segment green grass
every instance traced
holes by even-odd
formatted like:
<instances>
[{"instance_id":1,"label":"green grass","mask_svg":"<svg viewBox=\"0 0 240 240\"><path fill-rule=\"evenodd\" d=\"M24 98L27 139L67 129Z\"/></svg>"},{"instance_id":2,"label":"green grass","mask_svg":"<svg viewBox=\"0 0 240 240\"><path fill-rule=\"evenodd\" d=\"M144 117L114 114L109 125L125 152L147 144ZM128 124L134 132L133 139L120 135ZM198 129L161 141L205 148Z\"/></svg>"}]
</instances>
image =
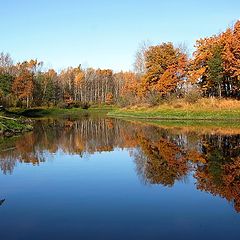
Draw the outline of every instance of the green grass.
<instances>
[{"instance_id":1,"label":"green grass","mask_svg":"<svg viewBox=\"0 0 240 240\"><path fill-rule=\"evenodd\" d=\"M114 110L117 108L114 106L105 105L97 106L99 105L95 105L93 106L92 106L88 109L76 108L72 108L68 109L52 107L53 108L47 108L41 107L37 108L25 109L10 109L8 113L18 115L20 116L31 117L39 118L44 117L52 117L73 116L79 116L83 114L94 113L106 113L110 111Z\"/></svg>"},{"instance_id":2,"label":"green grass","mask_svg":"<svg viewBox=\"0 0 240 240\"><path fill-rule=\"evenodd\" d=\"M1 135L5 135L7 133L8 135L12 135L27 131L31 130L32 128L31 124L27 123L26 122L25 120L21 119L15 119L7 118L2 115L0 117L0 133Z\"/></svg>"},{"instance_id":3,"label":"green grass","mask_svg":"<svg viewBox=\"0 0 240 240\"><path fill-rule=\"evenodd\" d=\"M148 119L171 120L236 120L240 121L240 110L222 110L216 109L218 110L211 109L213 110L205 109L198 109L192 110L167 108L160 109L159 107L158 109L152 108L154 109L148 108L150 109L121 109L109 112L107 116L118 117L137 118Z\"/></svg>"},{"instance_id":4,"label":"green grass","mask_svg":"<svg viewBox=\"0 0 240 240\"><path fill-rule=\"evenodd\" d=\"M176 99L169 101L162 102L160 105L154 107L142 106L134 106L127 108L115 110L110 112L108 116L122 117L126 117L147 119L170 120L228 120L226 121L235 120L233 121L240 120L240 101L231 99L202 98L192 103L187 102L186 99Z\"/></svg>"},{"instance_id":5,"label":"green grass","mask_svg":"<svg viewBox=\"0 0 240 240\"><path fill-rule=\"evenodd\" d=\"M72 115L82 113L86 111L86 110L76 108L69 109L51 108L33 108L31 109L23 109L15 111L11 111L11 113L12 113L23 116L30 117L43 117L47 116L64 115L68 114Z\"/></svg>"}]
</instances>

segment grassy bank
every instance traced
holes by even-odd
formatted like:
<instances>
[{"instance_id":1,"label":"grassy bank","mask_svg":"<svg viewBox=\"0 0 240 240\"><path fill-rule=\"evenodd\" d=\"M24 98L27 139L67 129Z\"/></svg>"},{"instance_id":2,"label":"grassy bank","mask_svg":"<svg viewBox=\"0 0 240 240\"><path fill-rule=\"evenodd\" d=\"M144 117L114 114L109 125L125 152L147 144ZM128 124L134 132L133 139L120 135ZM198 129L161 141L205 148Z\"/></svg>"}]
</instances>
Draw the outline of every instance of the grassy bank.
<instances>
[{"instance_id":1,"label":"grassy bank","mask_svg":"<svg viewBox=\"0 0 240 240\"><path fill-rule=\"evenodd\" d=\"M173 102L168 103L164 103L158 106L153 107L145 106L134 106L126 108L119 109L109 112L108 115L114 117L137 118L141 119L164 120L210 120L233 121L240 121L240 101L234 100L228 100L206 99L202 99L193 104L187 103L183 100L177 100Z\"/></svg>"},{"instance_id":2,"label":"grassy bank","mask_svg":"<svg viewBox=\"0 0 240 240\"><path fill-rule=\"evenodd\" d=\"M64 108L50 107L51 108L44 107L25 109L17 108L9 110L9 113L15 115L27 117L37 118L46 117L58 117L70 116L74 117L75 116L79 116L83 114L94 113L102 113L106 114L108 112L116 110L116 107L107 105L103 105L99 106L95 105L87 109L79 108L72 108L68 109Z\"/></svg>"},{"instance_id":3,"label":"grassy bank","mask_svg":"<svg viewBox=\"0 0 240 240\"><path fill-rule=\"evenodd\" d=\"M240 134L240 122L236 121L224 121L204 120L206 121L198 120L166 120L134 119L127 119L125 118L126 121L132 122L136 124L146 125L150 125L163 128L169 130L167 131L171 131L171 129L174 133L178 132L181 133L186 132L184 133L204 134L208 133L211 134L228 135L236 134Z\"/></svg>"},{"instance_id":4,"label":"grassy bank","mask_svg":"<svg viewBox=\"0 0 240 240\"><path fill-rule=\"evenodd\" d=\"M117 108L116 107L107 105L97 106L99 105L94 105L88 109L76 108L66 109L62 108L50 107L52 108L43 107L26 109L18 108L12 108L0 113L0 136L12 136L32 129L32 121L28 118L38 118L51 117L55 118L59 117L62 118L66 117L77 118L80 116L84 116L90 114L104 114Z\"/></svg>"},{"instance_id":5,"label":"grassy bank","mask_svg":"<svg viewBox=\"0 0 240 240\"><path fill-rule=\"evenodd\" d=\"M31 130L32 130L32 126L30 121L26 119L18 118L11 118L0 115L0 135L3 136L11 136L24 132Z\"/></svg>"}]
</instances>

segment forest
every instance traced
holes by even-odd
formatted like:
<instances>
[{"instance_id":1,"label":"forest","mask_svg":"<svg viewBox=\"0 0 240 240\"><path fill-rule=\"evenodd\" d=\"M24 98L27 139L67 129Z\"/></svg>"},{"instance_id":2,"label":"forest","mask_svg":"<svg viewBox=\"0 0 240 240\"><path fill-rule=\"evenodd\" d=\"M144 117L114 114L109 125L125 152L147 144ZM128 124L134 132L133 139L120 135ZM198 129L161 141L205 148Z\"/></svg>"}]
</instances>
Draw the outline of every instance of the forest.
<instances>
[{"instance_id":1,"label":"forest","mask_svg":"<svg viewBox=\"0 0 240 240\"><path fill-rule=\"evenodd\" d=\"M210 97L240 99L240 21L237 21L233 26L228 28L223 32L212 36L197 40L195 46L195 51L191 57L184 46L175 46L172 42L163 43L153 46L142 44L136 53L134 65L134 71L122 72L115 72L110 69L104 69L82 68L81 64L75 67L69 67L58 72L53 69L44 70L43 62L33 59L15 64L9 53L0 53L0 103L4 108L15 107L28 108L42 106L48 107L55 106L62 108L81 107L86 108L93 104L115 104L121 106L125 106L146 103L152 105L157 105L163 99L167 99L173 96L177 98L183 98L187 96L191 99L197 99L203 97Z\"/></svg>"}]
</instances>

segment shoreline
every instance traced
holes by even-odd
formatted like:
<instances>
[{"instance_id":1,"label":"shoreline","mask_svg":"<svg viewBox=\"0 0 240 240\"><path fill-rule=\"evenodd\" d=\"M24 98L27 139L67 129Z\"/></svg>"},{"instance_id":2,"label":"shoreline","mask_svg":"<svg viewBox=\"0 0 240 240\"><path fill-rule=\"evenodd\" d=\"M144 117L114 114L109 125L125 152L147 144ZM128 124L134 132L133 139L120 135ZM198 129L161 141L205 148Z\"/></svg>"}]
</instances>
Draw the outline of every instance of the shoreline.
<instances>
[{"instance_id":1,"label":"shoreline","mask_svg":"<svg viewBox=\"0 0 240 240\"><path fill-rule=\"evenodd\" d=\"M33 129L32 122L30 119L14 118L7 117L2 115L0 115L0 138L1 136L6 137L10 137L21 134L25 132L31 131Z\"/></svg>"},{"instance_id":2,"label":"shoreline","mask_svg":"<svg viewBox=\"0 0 240 240\"><path fill-rule=\"evenodd\" d=\"M180 107L175 107L174 103L170 104L163 104L155 107L143 106L134 106L126 108L121 108L114 105L95 105L87 109L79 108L72 108L40 107L25 109L17 108L8 110L0 115L0 136L12 136L32 129L32 123L31 118L57 117L61 118L68 117L77 118L81 116L86 116L89 114L97 115L101 114L110 118L118 118L145 123L153 123L158 125L174 127L199 127L218 128L228 128L240 129L240 112L239 105L235 106L234 105L225 107L210 105L201 106L200 104L183 105Z\"/></svg>"},{"instance_id":3,"label":"shoreline","mask_svg":"<svg viewBox=\"0 0 240 240\"><path fill-rule=\"evenodd\" d=\"M167 107L163 107L141 108L137 109L133 108L124 108L112 111L107 114L110 117L133 118L135 119L148 120L157 120L161 121L165 120L174 121L228 121L236 121L240 123L240 109L213 109L215 108L207 109L186 109Z\"/></svg>"}]
</instances>

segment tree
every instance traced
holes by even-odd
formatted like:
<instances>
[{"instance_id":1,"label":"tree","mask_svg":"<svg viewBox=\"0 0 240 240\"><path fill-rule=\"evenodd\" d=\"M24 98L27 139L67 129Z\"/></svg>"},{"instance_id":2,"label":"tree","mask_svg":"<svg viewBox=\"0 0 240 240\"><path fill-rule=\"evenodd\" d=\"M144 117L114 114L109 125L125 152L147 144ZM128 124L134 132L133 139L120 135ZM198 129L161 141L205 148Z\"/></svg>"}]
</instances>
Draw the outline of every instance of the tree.
<instances>
[{"instance_id":1,"label":"tree","mask_svg":"<svg viewBox=\"0 0 240 240\"><path fill-rule=\"evenodd\" d=\"M11 72L13 65L13 61L9 53L6 53L6 54L2 52L0 54L0 73L7 74L11 74Z\"/></svg>"},{"instance_id":2,"label":"tree","mask_svg":"<svg viewBox=\"0 0 240 240\"><path fill-rule=\"evenodd\" d=\"M12 76L9 74L0 74L0 88L3 93L4 96L6 96L10 94L11 92L11 88L13 80L13 76Z\"/></svg>"},{"instance_id":3,"label":"tree","mask_svg":"<svg viewBox=\"0 0 240 240\"><path fill-rule=\"evenodd\" d=\"M11 97L11 91L13 80L13 76L10 75L10 74L4 73L6 74L0 74L0 91L1 95L0 100L0 105L4 105L2 106L7 107L9 104L10 103L9 100Z\"/></svg>"},{"instance_id":4,"label":"tree","mask_svg":"<svg viewBox=\"0 0 240 240\"><path fill-rule=\"evenodd\" d=\"M155 91L162 96L175 91L179 82L185 77L185 70L187 62L187 58L186 54L181 52L180 48L175 48L172 43L165 43L155 46L151 46L145 54L146 64L146 73L143 78L143 89L146 91Z\"/></svg>"},{"instance_id":5,"label":"tree","mask_svg":"<svg viewBox=\"0 0 240 240\"><path fill-rule=\"evenodd\" d=\"M210 79L213 83L217 85L218 93L218 95L221 99L222 93L221 95L222 89L221 91L223 81L224 79L224 73L222 55L222 49L220 46L216 46L213 51L213 55L212 55L211 59L209 59L207 63L208 67L208 75Z\"/></svg>"},{"instance_id":6,"label":"tree","mask_svg":"<svg viewBox=\"0 0 240 240\"><path fill-rule=\"evenodd\" d=\"M220 79L221 72L222 58L223 40L222 35L215 35L208 38L197 40L196 45L196 50L193 55L194 57L191 63L191 70L189 73L189 78L192 83L196 83L200 87L202 91L205 96L216 96L219 91L222 77ZM218 70L214 69L218 66ZM217 76L218 80L215 79Z\"/></svg>"},{"instance_id":7,"label":"tree","mask_svg":"<svg viewBox=\"0 0 240 240\"><path fill-rule=\"evenodd\" d=\"M191 71L189 71L189 80L193 83L197 83L202 90L205 96L233 97L237 98L239 97L240 79L240 71L239 67L240 63L240 21L237 21L233 28L228 28L225 32L206 38L198 40L196 44L196 49L193 60L191 62Z\"/></svg>"},{"instance_id":8,"label":"tree","mask_svg":"<svg viewBox=\"0 0 240 240\"><path fill-rule=\"evenodd\" d=\"M137 77L135 73L131 72L121 72L122 84L121 90L120 91L120 95L124 100L126 102L134 104L139 96L140 90L140 84Z\"/></svg>"},{"instance_id":9,"label":"tree","mask_svg":"<svg viewBox=\"0 0 240 240\"><path fill-rule=\"evenodd\" d=\"M149 41L143 41L139 46L139 48L136 53L135 56L134 69L137 75L138 74L140 76L144 75L146 73L145 56L146 51L148 50L150 45Z\"/></svg>"},{"instance_id":10,"label":"tree","mask_svg":"<svg viewBox=\"0 0 240 240\"><path fill-rule=\"evenodd\" d=\"M22 64L18 64L19 73L15 79L14 80L12 88L13 93L21 100L26 100L26 106L28 109L29 105L29 102L32 96L33 92L33 74L29 69L29 63L27 62L23 62Z\"/></svg>"},{"instance_id":11,"label":"tree","mask_svg":"<svg viewBox=\"0 0 240 240\"><path fill-rule=\"evenodd\" d=\"M49 105L51 103L56 104L57 100L56 93L55 94L56 89L57 79L57 74L54 69L50 69L45 73L44 74L44 78L43 93L43 97L42 95L43 102L48 104Z\"/></svg>"},{"instance_id":12,"label":"tree","mask_svg":"<svg viewBox=\"0 0 240 240\"><path fill-rule=\"evenodd\" d=\"M240 97L239 91L240 87L240 34L240 21L237 21L234 26L233 29L227 29L227 30L223 35L225 44L224 47L223 51L224 69L226 76L227 83L226 88L229 94L233 96L234 97Z\"/></svg>"},{"instance_id":13,"label":"tree","mask_svg":"<svg viewBox=\"0 0 240 240\"><path fill-rule=\"evenodd\" d=\"M113 94L110 92L108 92L106 96L106 103L108 104L112 104L113 102Z\"/></svg>"}]
</instances>

